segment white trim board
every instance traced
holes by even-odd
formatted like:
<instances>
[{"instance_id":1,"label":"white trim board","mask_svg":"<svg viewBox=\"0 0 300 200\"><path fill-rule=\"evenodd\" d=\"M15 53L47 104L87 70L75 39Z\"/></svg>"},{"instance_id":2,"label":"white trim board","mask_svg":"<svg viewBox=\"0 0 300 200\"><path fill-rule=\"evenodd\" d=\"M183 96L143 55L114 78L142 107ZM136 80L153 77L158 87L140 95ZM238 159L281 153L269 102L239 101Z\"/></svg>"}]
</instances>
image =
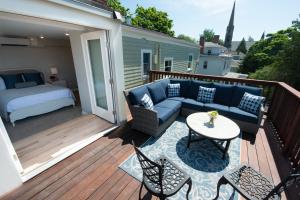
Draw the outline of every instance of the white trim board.
<instances>
[{"instance_id":1,"label":"white trim board","mask_svg":"<svg viewBox=\"0 0 300 200\"><path fill-rule=\"evenodd\" d=\"M133 27L126 25L122 25L122 35L126 37L129 37L139 39L146 39L152 41L164 43L168 44L172 44L182 46L191 48L200 49L200 46L196 44L191 43L186 41L174 38L166 35L162 33L159 33L154 31L144 30L139 28Z\"/></svg>"},{"instance_id":2,"label":"white trim board","mask_svg":"<svg viewBox=\"0 0 300 200\"><path fill-rule=\"evenodd\" d=\"M105 135L119 127L120 126L113 126L113 127L98 133L92 136L81 141L75 146L71 149L60 155L59 156L54 158L46 163L35 169L25 174L21 175L21 178L23 182L25 182L39 174L56 164L61 161L75 153Z\"/></svg>"}]
</instances>

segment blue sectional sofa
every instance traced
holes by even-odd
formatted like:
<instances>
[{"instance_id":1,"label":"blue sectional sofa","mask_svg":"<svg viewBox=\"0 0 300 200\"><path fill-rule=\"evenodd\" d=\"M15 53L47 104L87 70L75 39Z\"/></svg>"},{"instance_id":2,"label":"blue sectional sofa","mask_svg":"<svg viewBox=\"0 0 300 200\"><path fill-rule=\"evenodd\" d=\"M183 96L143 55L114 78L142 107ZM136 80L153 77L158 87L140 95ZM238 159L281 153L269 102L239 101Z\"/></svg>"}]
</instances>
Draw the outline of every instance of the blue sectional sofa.
<instances>
[{"instance_id":1,"label":"blue sectional sofa","mask_svg":"<svg viewBox=\"0 0 300 200\"><path fill-rule=\"evenodd\" d=\"M261 122L263 114L263 108L261 105L261 109L257 115L246 112L238 108L238 106L245 92L255 95L262 96L262 88L243 86L237 86L225 84L207 82L194 80L183 79L163 79L158 81L124 91L127 102L133 118L132 124L132 128L151 135L156 136L160 135L176 118L180 114L186 116L195 112L204 112L213 110L217 110L220 114L228 117L234 121L240 126L241 130L255 135L257 132ZM213 103L203 103L196 100L200 86L212 88L216 88ZM180 83L180 96L168 98L167 92L169 83ZM151 98L154 104L154 109L152 110L146 109L142 106L140 101L144 94L148 94Z\"/></svg>"}]
</instances>

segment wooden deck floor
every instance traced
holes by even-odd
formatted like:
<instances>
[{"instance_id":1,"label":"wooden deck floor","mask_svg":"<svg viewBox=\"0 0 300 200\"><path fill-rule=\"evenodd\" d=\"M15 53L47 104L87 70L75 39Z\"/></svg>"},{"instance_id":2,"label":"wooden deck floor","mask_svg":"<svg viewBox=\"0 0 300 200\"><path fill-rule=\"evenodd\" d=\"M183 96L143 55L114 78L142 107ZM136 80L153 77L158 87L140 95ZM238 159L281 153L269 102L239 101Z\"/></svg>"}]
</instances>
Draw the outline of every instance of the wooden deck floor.
<instances>
[{"instance_id":1,"label":"wooden deck floor","mask_svg":"<svg viewBox=\"0 0 300 200\"><path fill-rule=\"evenodd\" d=\"M116 199L120 200L127 199L138 199L138 194L139 182L128 175L118 168L118 165L134 152L130 142L133 138L138 146L141 144L149 137L141 133L132 130L127 126L118 129L108 136L100 138L100 139L39 175L25 183L20 187L2 198L3 200L14 199L20 200L35 199L104 199L111 200ZM273 149L277 147L272 135L268 133L268 127L259 130L255 144L252 146L245 135L242 145L241 160L248 162L257 169L269 176L277 183L287 172L287 166L279 151ZM143 194L145 199L158 199L150 196L144 189ZM287 199L300 199L291 196Z\"/></svg>"}]
</instances>

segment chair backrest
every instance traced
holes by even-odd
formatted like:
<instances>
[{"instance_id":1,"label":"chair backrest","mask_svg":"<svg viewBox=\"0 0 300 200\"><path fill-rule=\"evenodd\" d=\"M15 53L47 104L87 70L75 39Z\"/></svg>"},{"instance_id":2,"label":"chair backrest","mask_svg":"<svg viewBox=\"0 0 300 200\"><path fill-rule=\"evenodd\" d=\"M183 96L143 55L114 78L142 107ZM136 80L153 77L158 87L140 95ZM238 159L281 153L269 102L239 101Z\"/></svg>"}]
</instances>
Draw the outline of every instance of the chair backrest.
<instances>
[{"instance_id":1,"label":"chair backrest","mask_svg":"<svg viewBox=\"0 0 300 200\"><path fill-rule=\"evenodd\" d=\"M160 191L164 191L162 189L162 182L163 176L162 178L163 172L163 167L157 163L156 163L152 161L147 157L135 146L134 142L132 142L138 158L140 164L143 171L143 176L150 180L153 184L158 186L160 187Z\"/></svg>"},{"instance_id":2,"label":"chair backrest","mask_svg":"<svg viewBox=\"0 0 300 200\"><path fill-rule=\"evenodd\" d=\"M289 187L295 184L300 184L300 166L299 166L289 175L274 188L268 195L265 199L267 199L272 196L277 194L278 195L279 195Z\"/></svg>"}]
</instances>

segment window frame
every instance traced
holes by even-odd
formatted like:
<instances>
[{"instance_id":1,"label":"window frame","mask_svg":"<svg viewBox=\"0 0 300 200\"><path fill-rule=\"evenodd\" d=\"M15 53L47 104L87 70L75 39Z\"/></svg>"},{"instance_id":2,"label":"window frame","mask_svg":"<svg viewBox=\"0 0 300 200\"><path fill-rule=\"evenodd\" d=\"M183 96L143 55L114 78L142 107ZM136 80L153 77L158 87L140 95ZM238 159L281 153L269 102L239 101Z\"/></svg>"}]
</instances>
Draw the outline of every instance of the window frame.
<instances>
[{"instance_id":1,"label":"window frame","mask_svg":"<svg viewBox=\"0 0 300 200\"><path fill-rule=\"evenodd\" d=\"M188 56L188 64L187 68L193 69L192 68L194 61L194 54L193 53L189 53ZM189 59L191 55L192 59L191 62ZM189 65L190 65L190 66L189 67Z\"/></svg>"},{"instance_id":2,"label":"window frame","mask_svg":"<svg viewBox=\"0 0 300 200\"><path fill-rule=\"evenodd\" d=\"M152 70L152 50L150 49L141 49L141 75L142 79L145 79L149 77L149 74L147 75L144 74L144 61L143 63L144 59L144 53L149 53L150 55L150 69L148 70Z\"/></svg>"},{"instance_id":3,"label":"window frame","mask_svg":"<svg viewBox=\"0 0 300 200\"><path fill-rule=\"evenodd\" d=\"M208 69L208 61L204 61L203 64L203 69ZM204 67L205 66L207 67Z\"/></svg>"},{"instance_id":4,"label":"window frame","mask_svg":"<svg viewBox=\"0 0 300 200\"><path fill-rule=\"evenodd\" d=\"M166 73L166 69L165 62L167 61L171 61L171 68L170 72L174 71L173 70L173 57L164 57L164 70Z\"/></svg>"}]
</instances>

